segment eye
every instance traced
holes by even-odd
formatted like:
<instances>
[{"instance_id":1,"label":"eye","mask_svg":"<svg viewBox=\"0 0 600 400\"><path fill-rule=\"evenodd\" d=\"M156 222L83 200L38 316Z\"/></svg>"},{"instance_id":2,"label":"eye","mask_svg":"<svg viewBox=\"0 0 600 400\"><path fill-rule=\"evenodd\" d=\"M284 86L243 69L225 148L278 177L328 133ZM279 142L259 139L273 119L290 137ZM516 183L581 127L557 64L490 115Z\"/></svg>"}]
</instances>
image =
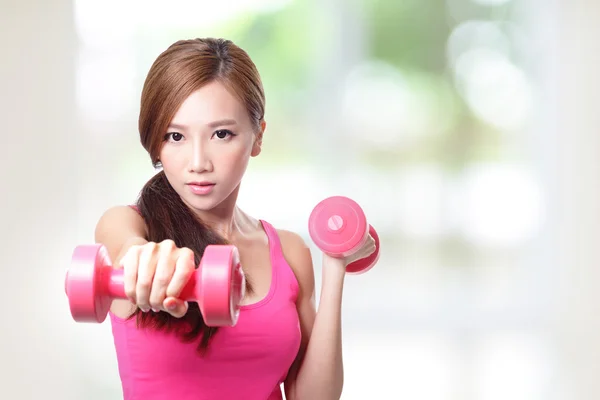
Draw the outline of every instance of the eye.
<instances>
[{"instance_id":1,"label":"eye","mask_svg":"<svg viewBox=\"0 0 600 400\"><path fill-rule=\"evenodd\" d=\"M219 130L215 131L214 136L215 136L220 139L225 139L229 136L233 137L234 136L236 135L231 132L231 131L223 129L224 130Z\"/></svg>"},{"instance_id":2,"label":"eye","mask_svg":"<svg viewBox=\"0 0 600 400\"><path fill-rule=\"evenodd\" d=\"M183 139L183 135L177 132L172 132L174 133L167 133L165 136L165 140L171 140L175 142L181 141Z\"/></svg>"}]
</instances>

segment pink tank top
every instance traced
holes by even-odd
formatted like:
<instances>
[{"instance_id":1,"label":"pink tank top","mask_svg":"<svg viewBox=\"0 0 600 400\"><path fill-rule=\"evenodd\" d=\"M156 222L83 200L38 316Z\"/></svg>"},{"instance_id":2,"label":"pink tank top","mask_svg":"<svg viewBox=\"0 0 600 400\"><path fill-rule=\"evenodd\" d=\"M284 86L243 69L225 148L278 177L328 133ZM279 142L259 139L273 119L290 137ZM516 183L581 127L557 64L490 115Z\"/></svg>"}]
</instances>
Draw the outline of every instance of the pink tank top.
<instances>
[{"instance_id":1,"label":"pink tank top","mask_svg":"<svg viewBox=\"0 0 600 400\"><path fill-rule=\"evenodd\" d=\"M212 337L207 354L201 357L196 354L197 343L182 343L175 335L162 332L137 329L135 319L125 320L110 313L110 318L124 400L203 400L208 399L231 400L279 400L283 399L281 386L299 349L301 338L299 320L295 304L298 292L298 283L292 270L284 258L276 230L268 223L261 220L262 225L268 236L272 274L270 289L266 297L256 303L242 306L238 322L235 327L223 327Z\"/></svg>"}]
</instances>

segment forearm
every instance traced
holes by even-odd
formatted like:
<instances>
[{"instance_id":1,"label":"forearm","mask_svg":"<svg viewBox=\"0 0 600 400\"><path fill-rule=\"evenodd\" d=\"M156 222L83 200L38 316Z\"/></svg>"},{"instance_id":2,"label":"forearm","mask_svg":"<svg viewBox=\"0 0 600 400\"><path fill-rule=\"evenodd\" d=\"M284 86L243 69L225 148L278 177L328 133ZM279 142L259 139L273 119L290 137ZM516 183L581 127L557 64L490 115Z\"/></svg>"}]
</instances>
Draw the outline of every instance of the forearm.
<instances>
[{"instance_id":1,"label":"forearm","mask_svg":"<svg viewBox=\"0 0 600 400\"><path fill-rule=\"evenodd\" d=\"M318 310L316 314L312 331L305 354L296 379L296 398L300 400L309 399L313 400L327 399L339 399L342 393L343 381L342 337L341 326L341 310L343 286L345 274L345 267L341 261L324 256L323 263L322 285Z\"/></svg>"}]
</instances>

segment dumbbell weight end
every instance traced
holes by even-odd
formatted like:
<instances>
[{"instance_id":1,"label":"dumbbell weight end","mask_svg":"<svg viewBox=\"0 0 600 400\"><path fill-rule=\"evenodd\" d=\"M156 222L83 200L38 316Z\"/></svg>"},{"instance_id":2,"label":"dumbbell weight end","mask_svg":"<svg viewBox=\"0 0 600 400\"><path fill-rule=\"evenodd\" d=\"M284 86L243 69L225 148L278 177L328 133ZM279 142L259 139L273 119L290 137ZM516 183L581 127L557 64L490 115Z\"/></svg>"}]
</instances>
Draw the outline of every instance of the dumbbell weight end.
<instances>
[{"instance_id":1,"label":"dumbbell weight end","mask_svg":"<svg viewBox=\"0 0 600 400\"><path fill-rule=\"evenodd\" d=\"M346 268L347 274L362 274L371 269L379 259L380 249L379 238L374 228L367 223L366 217L361 207L354 201L344 196L333 196L323 200L315 206L309 218L309 233L314 243L325 253L332 257L343 258L353 254L364 244L370 234L375 241L376 249L374 253L369 256L349 264Z\"/></svg>"}]
</instances>

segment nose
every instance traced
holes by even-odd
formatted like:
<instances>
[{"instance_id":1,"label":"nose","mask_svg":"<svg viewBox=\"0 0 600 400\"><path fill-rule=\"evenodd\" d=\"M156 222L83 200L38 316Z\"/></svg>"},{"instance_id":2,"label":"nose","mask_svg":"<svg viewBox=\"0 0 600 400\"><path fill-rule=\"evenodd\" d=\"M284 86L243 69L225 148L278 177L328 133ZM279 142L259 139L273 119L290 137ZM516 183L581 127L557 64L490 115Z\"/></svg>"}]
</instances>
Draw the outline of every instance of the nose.
<instances>
[{"instance_id":1,"label":"nose","mask_svg":"<svg viewBox=\"0 0 600 400\"><path fill-rule=\"evenodd\" d=\"M205 172L212 172L213 166L211 161L210 152L206 145L196 142L192 147L191 151L192 151L189 168L190 172L200 173Z\"/></svg>"}]
</instances>

